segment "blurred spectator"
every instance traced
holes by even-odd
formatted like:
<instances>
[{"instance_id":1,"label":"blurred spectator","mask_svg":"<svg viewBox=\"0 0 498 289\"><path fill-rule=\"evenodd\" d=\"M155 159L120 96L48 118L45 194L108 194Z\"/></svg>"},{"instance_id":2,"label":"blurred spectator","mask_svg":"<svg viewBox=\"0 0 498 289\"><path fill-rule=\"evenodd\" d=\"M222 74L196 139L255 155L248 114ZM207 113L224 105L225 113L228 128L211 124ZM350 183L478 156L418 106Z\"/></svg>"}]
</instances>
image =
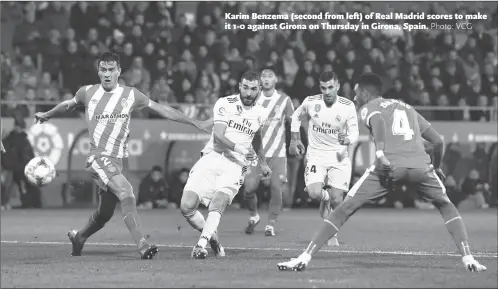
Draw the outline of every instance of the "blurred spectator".
<instances>
[{"instance_id":1,"label":"blurred spectator","mask_svg":"<svg viewBox=\"0 0 498 289\"><path fill-rule=\"evenodd\" d=\"M189 174L189 169L183 168L173 176L173 180L171 182L170 192L169 197L168 199L170 203L175 203L179 208L180 206L181 199L183 192L183 190L187 181Z\"/></svg>"},{"instance_id":2,"label":"blurred spectator","mask_svg":"<svg viewBox=\"0 0 498 289\"><path fill-rule=\"evenodd\" d=\"M20 97L18 98L15 93L14 90L10 89L6 92L5 100L10 102L6 104L2 104L1 109L1 116L4 117L14 117L19 116L19 118L25 118L31 115L27 107L27 105L23 104L12 103L12 101L19 100L20 100Z\"/></svg>"},{"instance_id":3,"label":"blurred spectator","mask_svg":"<svg viewBox=\"0 0 498 289\"><path fill-rule=\"evenodd\" d=\"M152 169L142 180L139 187L139 191L137 201L137 208L141 209L164 208L168 205L168 193L169 187L163 175L163 169L159 166L154 166Z\"/></svg>"},{"instance_id":4,"label":"blurred spectator","mask_svg":"<svg viewBox=\"0 0 498 289\"><path fill-rule=\"evenodd\" d=\"M21 202L21 208L41 208L41 192L39 188L29 183L26 178L24 172L24 168L26 165L35 155L32 147L25 132L26 124L23 118L16 116L14 119L14 128L2 141L4 145L6 152L1 158L2 164L2 168L12 172L14 181L18 188Z\"/></svg>"},{"instance_id":5,"label":"blurred spectator","mask_svg":"<svg viewBox=\"0 0 498 289\"><path fill-rule=\"evenodd\" d=\"M451 201L455 206L458 206L463 197L458 185L456 181L453 176L449 175L446 179L444 184L446 188L446 193Z\"/></svg>"},{"instance_id":6,"label":"blurred spectator","mask_svg":"<svg viewBox=\"0 0 498 289\"><path fill-rule=\"evenodd\" d=\"M41 37L41 22L36 20L36 12L31 10L29 11L25 11L24 14L23 21L16 26L14 34L13 42L15 49L24 55L30 55L31 57L35 57L38 51L39 41Z\"/></svg>"},{"instance_id":7,"label":"blurred spectator","mask_svg":"<svg viewBox=\"0 0 498 289\"><path fill-rule=\"evenodd\" d=\"M143 62L143 57L137 56L133 58L133 62L131 66L128 70L123 73L122 77L126 81L127 85L135 87L144 93L148 93L150 90L151 79L150 72L144 67Z\"/></svg>"},{"instance_id":8,"label":"blurred spectator","mask_svg":"<svg viewBox=\"0 0 498 289\"><path fill-rule=\"evenodd\" d=\"M76 31L76 35L81 39L87 35L89 30L93 24L98 22L99 15L97 7L91 6L85 1L79 1L71 7L70 16L70 24Z\"/></svg>"},{"instance_id":9,"label":"blurred spectator","mask_svg":"<svg viewBox=\"0 0 498 289\"><path fill-rule=\"evenodd\" d=\"M212 89L200 96L194 94L194 99L209 100L237 92L237 84L243 71L273 65L282 81L278 84L287 92L308 95L315 92L318 82L316 75L326 70L336 71L341 83L340 95L351 97L350 91L360 73L373 71L385 77L385 96L398 98L413 104L430 104L420 98L424 91L428 92L431 104L460 106L464 109L445 114L444 120L492 120L497 118L497 112L488 113L486 109L471 113L468 106L490 106L493 102L493 86L496 82L496 42L491 31L496 28L496 23L487 21L473 21L473 31L420 31L403 33L364 31L360 33L340 31L286 30L237 31L224 29L224 13L253 13L274 14L297 12L309 15L321 11L354 11L378 12L367 3L256 3L202 2L196 4L195 24L189 13L176 15L176 2L82 2L73 3L59 2L42 5L2 2L2 50L14 46L16 52L9 64L2 60L2 93L4 97L9 85L13 85L16 95L25 95L28 88L34 88L41 72L49 72L53 80L62 82L59 89L69 88L72 92L82 85L98 82L95 61L99 54L108 50L119 53L122 58L123 81L148 93L161 76L165 76L178 101L183 103L185 94L196 89L206 74ZM456 13L479 12L486 7L490 12L488 4L469 8L464 3L452 12L444 4L430 5L434 13ZM30 56L34 74L24 76L15 60ZM143 70L131 70L131 64L136 57L141 57ZM262 24L254 20L238 20L230 22L240 24ZM440 120L444 117L440 114L431 113ZM456 21L438 21L453 25ZM312 23L300 20L295 23ZM46 96L36 96L39 101ZM347 23L340 19L337 23Z\"/></svg>"},{"instance_id":10,"label":"blurred spectator","mask_svg":"<svg viewBox=\"0 0 498 289\"><path fill-rule=\"evenodd\" d=\"M47 29L54 29L59 32L59 35L63 33L70 25L70 14L68 10L63 6L61 2L57 1L53 1L55 2L50 2L48 8L43 11L43 17L47 25Z\"/></svg>"},{"instance_id":11,"label":"blurred spectator","mask_svg":"<svg viewBox=\"0 0 498 289\"><path fill-rule=\"evenodd\" d=\"M489 196L489 185L486 183L480 180L480 175L477 170L473 169L465 179L462 185L463 200L459 203L458 208L460 211L480 209L488 208L489 206L486 200Z\"/></svg>"},{"instance_id":12,"label":"blurred spectator","mask_svg":"<svg viewBox=\"0 0 498 289\"><path fill-rule=\"evenodd\" d=\"M207 75L201 75L198 81L197 87L196 87L195 91L195 95L196 97L195 102L201 104L213 104L216 102L217 98L212 98L214 90L212 85L211 84Z\"/></svg>"},{"instance_id":13,"label":"blurred spectator","mask_svg":"<svg viewBox=\"0 0 498 289\"><path fill-rule=\"evenodd\" d=\"M155 81L151 91L151 98L161 104L167 104L176 103L177 101L174 94L173 90L170 87L167 82L166 77L162 76L157 80Z\"/></svg>"},{"instance_id":14,"label":"blurred spectator","mask_svg":"<svg viewBox=\"0 0 498 289\"><path fill-rule=\"evenodd\" d=\"M191 118L196 118L199 113L199 109L198 108L195 104L195 99L192 93L188 92L185 96L185 103L181 104L180 109L182 113Z\"/></svg>"},{"instance_id":15,"label":"blurred spectator","mask_svg":"<svg viewBox=\"0 0 498 289\"><path fill-rule=\"evenodd\" d=\"M83 80L86 73L81 67L85 67L85 61L82 53L79 49L77 42L73 41L68 43L67 50L62 57L61 65L61 69L63 82L63 87L68 89L74 93L75 93L83 83L80 82L82 78Z\"/></svg>"},{"instance_id":16,"label":"blurred spectator","mask_svg":"<svg viewBox=\"0 0 498 289\"><path fill-rule=\"evenodd\" d=\"M482 52L486 53L495 49L496 49L496 40L493 40L492 36L488 33L484 31L484 26L482 22L478 22L474 27L473 31L474 31L471 35L472 38L473 36L476 40L478 49Z\"/></svg>"},{"instance_id":17,"label":"blurred spectator","mask_svg":"<svg viewBox=\"0 0 498 289\"><path fill-rule=\"evenodd\" d=\"M42 60L42 65L41 69L46 72L50 74L51 78L56 78L60 70L60 61L62 56L64 52L62 47L60 34L59 30L54 29L49 32L49 38L47 42L46 40L41 48Z\"/></svg>"}]
</instances>

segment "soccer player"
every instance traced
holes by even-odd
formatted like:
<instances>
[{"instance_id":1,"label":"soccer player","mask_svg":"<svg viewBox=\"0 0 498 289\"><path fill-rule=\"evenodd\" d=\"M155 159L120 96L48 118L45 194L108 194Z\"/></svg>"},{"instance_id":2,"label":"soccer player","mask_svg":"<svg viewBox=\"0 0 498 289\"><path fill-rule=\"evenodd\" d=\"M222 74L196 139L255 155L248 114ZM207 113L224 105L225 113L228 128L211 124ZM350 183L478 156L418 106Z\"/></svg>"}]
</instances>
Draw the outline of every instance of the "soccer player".
<instances>
[{"instance_id":1,"label":"soccer player","mask_svg":"<svg viewBox=\"0 0 498 289\"><path fill-rule=\"evenodd\" d=\"M97 211L92 214L86 226L80 230L71 230L67 234L72 244L72 256L80 256L84 245L87 239L101 229L112 217L116 206L119 201L124 221L138 249L142 259L151 259L158 251L157 246L148 244L141 231L141 223L136 206L136 201L132 186L122 173L127 168L129 126L131 111L147 107L164 118L174 121L192 125L204 130L203 123L190 119L176 110L166 106L159 105L135 88L119 85L118 81L121 71L119 55L106 52L101 55L98 62L98 74L100 78L100 84L83 86L77 92L73 99L63 101L52 109L46 112L39 112L35 114L35 121L43 123L59 113L72 109L79 105L84 105L86 112L85 117L91 139L91 149L86 163L86 167L99 187L99 203Z\"/></svg>"},{"instance_id":2,"label":"soccer player","mask_svg":"<svg viewBox=\"0 0 498 289\"><path fill-rule=\"evenodd\" d=\"M367 202L383 197L396 183L400 182L410 183L416 186L423 197L431 201L440 212L448 230L462 256L462 260L467 270L474 272L486 271L486 267L476 261L470 251L466 229L463 221L459 213L446 194L446 190L442 182L444 175L440 167L442 156L443 142L440 136L422 116L410 106L400 101L380 97L382 90L382 83L380 77L371 73L366 73L361 76L355 88L355 99L361 107L360 114L361 121L370 131L374 139L376 148L376 161L354 185L348 193L346 198L327 218L304 252L296 259L278 264L279 270L303 270L308 264L313 256L324 244L328 239L336 234L349 217ZM424 149L423 138L434 144L432 165L429 156Z\"/></svg>"},{"instance_id":3,"label":"soccer player","mask_svg":"<svg viewBox=\"0 0 498 289\"><path fill-rule=\"evenodd\" d=\"M183 215L192 227L202 233L192 252L192 258L203 259L207 257L206 245L208 241L216 256L224 257L225 252L218 240L216 232L222 215L228 205L230 205L243 183L248 163L258 157L263 175L267 177L271 176L271 171L266 162L265 155L262 149L260 130L267 117L267 110L263 107L255 104L260 88L260 79L258 74L253 72L247 72L242 76L239 86L240 94L221 98L215 103L213 110L213 119L214 125L211 137L202 152L201 157L190 171L190 176L184 188L180 209ZM206 221L198 209L200 202L208 208L209 212ZM255 146L259 148L257 156L252 148L253 138Z\"/></svg>"},{"instance_id":4,"label":"soccer player","mask_svg":"<svg viewBox=\"0 0 498 289\"><path fill-rule=\"evenodd\" d=\"M261 130L262 142L263 150L268 164L272 172L272 176L269 180L269 184L271 193L268 216L268 223L264 231L265 236L275 236L275 225L283 203L283 187L287 180L287 162L286 153L285 122L289 122L294 111L291 99L286 95L277 91L275 87L277 79L274 69L269 67L263 70L261 74L262 90L257 102L265 108L268 118ZM250 164L244 184L244 195L250 214L249 222L245 230L245 234L252 234L256 225L260 222L260 217L258 213L257 206L258 202L256 192L262 179L261 171L257 159ZM267 181L263 180L264 185L268 185Z\"/></svg>"},{"instance_id":5,"label":"soccer player","mask_svg":"<svg viewBox=\"0 0 498 289\"><path fill-rule=\"evenodd\" d=\"M336 95L340 85L337 77L333 71L324 71L319 78L321 94L306 97L302 104L297 108L292 117L291 132L291 142L289 150L291 154L298 154L304 152L304 147L300 139L300 127L302 118L309 119L307 161L305 172L305 179L306 189L311 199L320 200L320 214L322 218L326 218L330 212L331 208L335 208L342 202L344 193L348 190L351 177L352 165L347 153L348 145L355 143L359 136L357 114L355 106L352 101ZM339 245L336 235L328 243L333 247ZM323 189L327 184L328 190Z\"/></svg>"}]
</instances>

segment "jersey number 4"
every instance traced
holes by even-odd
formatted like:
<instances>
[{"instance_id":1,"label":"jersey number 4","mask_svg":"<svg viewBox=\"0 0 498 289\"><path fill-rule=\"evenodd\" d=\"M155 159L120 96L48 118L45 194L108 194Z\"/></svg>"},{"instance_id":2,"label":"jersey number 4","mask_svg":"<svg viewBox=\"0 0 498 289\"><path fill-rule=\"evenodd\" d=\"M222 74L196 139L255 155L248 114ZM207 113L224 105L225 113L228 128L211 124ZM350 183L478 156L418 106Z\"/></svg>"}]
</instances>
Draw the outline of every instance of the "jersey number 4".
<instances>
[{"instance_id":1,"label":"jersey number 4","mask_svg":"<svg viewBox=\"0 0 498 289\"><path fill-rule=\"evenodd\" d=\"M402 136L404 137L404 140L410 140L413 138L414 132L412 128L410 128L410 125L406 111L398 109L394 110L393 118L392 131L393 135Z\"/></svg>"}]
</instances>

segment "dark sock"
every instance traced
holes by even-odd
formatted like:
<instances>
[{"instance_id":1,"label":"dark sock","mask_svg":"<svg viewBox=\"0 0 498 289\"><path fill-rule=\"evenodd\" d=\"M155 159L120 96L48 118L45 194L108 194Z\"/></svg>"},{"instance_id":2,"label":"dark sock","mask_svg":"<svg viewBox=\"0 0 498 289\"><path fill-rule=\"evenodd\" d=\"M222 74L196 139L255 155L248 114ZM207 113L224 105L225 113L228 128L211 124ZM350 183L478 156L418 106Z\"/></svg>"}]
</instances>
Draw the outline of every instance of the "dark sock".
<instances>
[{"instance_id":1,"label":"dark sock","mask_svg":"<svg viewBox=\"0 0 498 289\"><path fill-rule=\"evenodd\" d=\"M145 242L145 239L140 231L141 227L141 222L137 211L135 198L131 197L127 197L121 201L121 208L123 216L123 219L131 234L133 240L136 244L138 248L141 248Z\"/></svg>"},{"instance_id":2,"label":"dark sock","mask_svg":"<svg viewBox=\"0 0 498 289\"><path fill-rule=\"evenodd\" d=\"M246 201L247 207L250 212L251 217L252 216L256 216L258 214L257 207L257 203L258 201L256 193L254 193L250 195L249 196L245 194L244 193L244 198Z\"/></svg>"},{"instance_id":3,"label":"dark sock","mask_svg":"<svg viewBox=\"0 0 498 289\"><path fill-rule=\"evenodd\" d=\"M468 237L466 229L464 222L455 206L451 203L446 203L438 208L445 222L445 224L454 241L462 256L471 255L470 248L468 241Z\"/></svg>"},{"instance_id":4,"label":"dark sock","mask_svg":"<svg viewBox=\"0 0 498 289\"><path fill-rule=\"evenodd\" d=\"M349 217L361 207L362 202L351 198L346 203L346 200L338 206L335 210L331 212L329 216L324 220L320 229L308 246L305 252L313 256L328 240L336 234Z\"/></svg>"},{"instance_id":5,"label":"dark sock","mask_svg":"<svg viewBox=\"0 0 498 289\"><path fill-rule=\"evenodd\" d=\"M272 186L271 191L271 197L269 205L268 218L268 224L274 227L277 221L277 220L282 208L282 202L283 196L281 188L273 188Z\"/></svg>"},{"instance_id":6,"label":"dark sock","mask_svg":"<svg viewBox=\"0 0 498 289\"><path fill-rule=\"evenodd\" d=\"M97 232L104 227L107 222L112 218L118 200L116 196L106 191L99 191L99 205L97 211L92 214L89 219L85 227L79 231L79 235L85 240Z\"/></svg>"}]
</instances>

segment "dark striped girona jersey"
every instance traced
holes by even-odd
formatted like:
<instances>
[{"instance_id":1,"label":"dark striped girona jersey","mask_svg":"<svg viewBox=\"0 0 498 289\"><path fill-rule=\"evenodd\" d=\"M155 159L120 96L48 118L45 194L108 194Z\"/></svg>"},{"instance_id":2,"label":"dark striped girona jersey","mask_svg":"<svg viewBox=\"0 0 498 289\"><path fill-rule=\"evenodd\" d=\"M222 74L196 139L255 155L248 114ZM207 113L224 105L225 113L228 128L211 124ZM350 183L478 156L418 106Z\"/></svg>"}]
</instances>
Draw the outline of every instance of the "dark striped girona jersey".
<instances>
[{"instance_id":1,"label":"dark striped girona jersey","mask_svg":"<svg viewBox=\"0 0 498 289\"><path fill-rule=\"evenodd\" d=\"M266 111L268 116L267 120L263 125L261 129L262 137L262 143L265 155L265 157L286 157L286 145L285 122L288 117L290 119L294 111L294 108L290 97L276 90L272 96L267 97L261 92L257 102L257 104L262 106Z\"/></svg>"},{"instance_id":2,"label":"dark striped girona jersey","mask_svg":"<svg viewBox=\"0 0 498 289\"><path fill-rule=\"evenodd\" d=\"M361 121L367 128L371 130L370 121L371 117L376 114L380 114L385 121L386 131L385 147L384 152L387 158L394 163L396 167L415 168L426 168L431 162L430 157L425 150L422 134L432 125L424 118L411 106L401 101L392 99L377 98L364 105L360 110L360 117Z\"/></svg>"},{"instance_id":3,"label":"dark striped girona jersey","mask_svg":"<svg viewBox=\"0 0 498 289\"><path fill-rule=\"evenodd\" d=\"M82 86L75 95L74 100L77 104L81 104L85 106L85 117L91 141L91 148L90 153L104 155L119 158L124 158L128 157L128 139L130 131L129 129L131 112L135 110L150 106L150 99L137 89L132 87L124 86L118 84L114 90L108 92L104 90L100 84Z\"/></svg>"}]
</instances>

